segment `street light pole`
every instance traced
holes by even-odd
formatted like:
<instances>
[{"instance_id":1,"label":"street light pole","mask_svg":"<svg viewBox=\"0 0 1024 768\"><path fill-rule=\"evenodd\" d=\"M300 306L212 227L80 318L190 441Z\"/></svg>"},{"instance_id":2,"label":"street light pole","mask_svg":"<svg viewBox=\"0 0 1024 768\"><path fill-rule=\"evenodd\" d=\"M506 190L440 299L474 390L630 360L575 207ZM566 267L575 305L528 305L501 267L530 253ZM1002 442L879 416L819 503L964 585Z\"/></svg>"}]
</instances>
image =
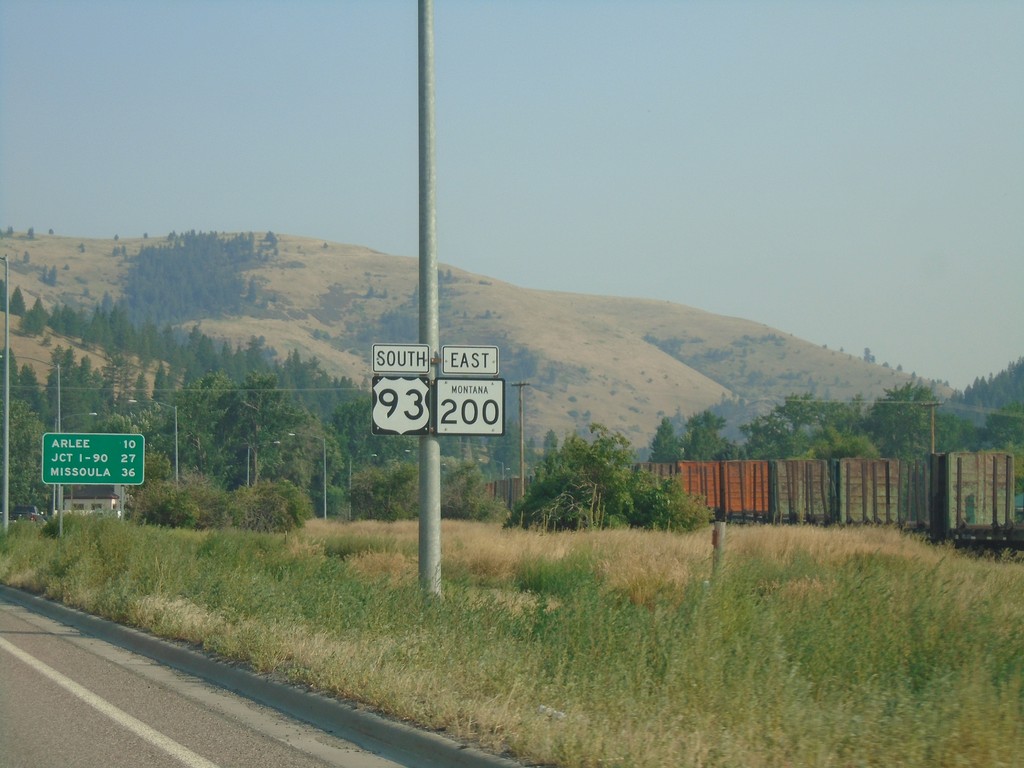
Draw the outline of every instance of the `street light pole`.
<instances>
[{"instance_id":1,"label":"street light pole","mask_svg":"<svg viewBox=\"0 0 1024 768\"><path fill-rule=\"evenodd\" d=\"M23 360L27 360L53 366L56 372L56 403L54 423L55 431L59 432L61 424L61 367L60 363L35 358L20 354L19 358Z\"/></svg>"},{"instance_id":2,"label":"street light pole","mask_svg":"<svg viewBox=\"0 0 1024 768\"><path fill-rule=\"evenodd\" d=\"M61 367L60 363L43 360L23 355L22 354L21 359L30 360L47 365L52 365L56 371L56 407L54 423L54 431L60 434L61 426ZM53 505L52 513L56 514L59 504L59 500L61 485L55 485L52 493Z\"/></svg>"},{"instance_id":3,"label":"street light pole","mask_svg":"<svg viewBox=\"0 0 1024 768\"><path fill-rule=\"evenodd\" d=\"M61 368L59 363L56 363L57 379L57 393L55 431L60 434L62 421L61 402ZM53 496L54 506L63 509L63 485L57 485L54 490ZM58 533L62 535L62 518Z\"/></svg>"},{"instance_id":4,"label":"street light pole","mask_svg":"<svg viewBox=\"0 0 1024 768\"><path fill-rule=\"evenodd\" d=\"M255 442L246 442L247 455L246 478L246 487L250 486L254 484L258 485L259 479L259 469L258 465L259 459L260 440ZM274 440L268 444L280 445L281 440ZM264 440L263 444L267 444Z\"/></svg>"},{"instance_id":5,"label":"street light pole","mask_svg":"<svg viewBox=\"0 0 1024 768\"><path fill-rule=\"evenodd\" d=\"M59 515L59 534L62 535L63 530L62 521L63 499L63 486L60 484L53 486L52 497L53 508L50 515ZM59 434L61 431L60 389L59 366L58 368L58 402L54 425L54 431Z\"/></svg>"},{"instance_id":6,"label":"street light pole","mask_svg":"<svg viewBox=\"0 0 1024 768\"><path fill-rule=\"evenodd\" d=\"M58 507L58 537L63 538L63 522L64 500L64 494L63 490L64 486L61 484L56 486L58 491L58 497L57 501ZM65 418L73 418L79 416L89 416L93 417L98 416L98 412L84 412L71 414ZM59 433L62 428L62 417L58 409L57 424L57 432Z\"/></svg>"},{"instance_id":7,"label":"street light pole","mask_svg":"<svg viewBox=\"0 0 1024 768\"><path fill-rule=\"evenodd\" d=\"M175 484L179 483L179 453L178 410L178 406L153 400L153 404L173 409L174 433L174 458Z\"/></svg>"},{"instance_id":8,"label":"street light pole","mask_svg":"<svg viewBox=\"0 0 1024 768\"><path fill-rule=\"evenodd\" d=\"M92 411L88 412L75 413L62 417L66 420L80 416L86 416L95 417L99 415L98 411Z\"/></svg>"},{"instance_id":9,"label":"street light pole","mask_svg":"<svg viewBox=\"0 0 1024 768\"><path fill-rule=\"evenodd\" d=\"M162 402L159 400L149 400L156 406L160 406L171 409L174 413L174 482L178 482L178 407L173 405L169 402ZM128 402L139 402L133 398L129 398Z\"/></svg>"},{"instance_id":10,"label":"street light pole","mask_svg":"<svg viewBox=\"0 0 1024 768\"><path fill-rule=\"evenodd\" d=\"M327 518L327 461L326 436L319 436L311 434L305 434L289 432L288 436L300 436L318 438L322 441L322 516L325 521ZM351 477L351 464L350 466L350 479ZM349 482L351 486L351 478Z\"/></svg>"},{"instance_id":11,"label":"street light pole","mask_svg":"<svg viewBox=\"0 0 1024 768\"><path fill-rule=\"evenodd\" d=\"M152 404L173 409L174 433L174 459L175 481L176 485L179 481L179 456L178 423L178 406L153 400ZM128 403L139 403L138 399L129 399Z\"/></svg>"}]
</instances>

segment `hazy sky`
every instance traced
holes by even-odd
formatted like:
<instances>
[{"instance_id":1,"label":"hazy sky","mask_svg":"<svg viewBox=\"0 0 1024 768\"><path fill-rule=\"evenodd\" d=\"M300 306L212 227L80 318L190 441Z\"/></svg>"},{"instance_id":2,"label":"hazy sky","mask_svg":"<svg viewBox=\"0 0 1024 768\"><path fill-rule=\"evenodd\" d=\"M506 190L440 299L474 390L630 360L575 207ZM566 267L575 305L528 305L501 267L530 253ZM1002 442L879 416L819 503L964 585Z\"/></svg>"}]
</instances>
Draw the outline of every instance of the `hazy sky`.
<instances>
[{"instance_id":1,"label":"hazy sky","mask_svg":"<svg viewBox=\"0 0 1024 768\"><path fill-rule=\"evenodd\" d=\"M1024 2L1011 1L715 2L620 0L434 0L438 254L440 262L531 288L660 299L759 321L813 342L860 355L866 346L883 362L961 387L1024 356ZM418 254L417 4L411 0L169 1L0 0L0 226L85 237L163 235L173 230L268 231L353 243L401 256Z\"/></svg>"}]
</instances>

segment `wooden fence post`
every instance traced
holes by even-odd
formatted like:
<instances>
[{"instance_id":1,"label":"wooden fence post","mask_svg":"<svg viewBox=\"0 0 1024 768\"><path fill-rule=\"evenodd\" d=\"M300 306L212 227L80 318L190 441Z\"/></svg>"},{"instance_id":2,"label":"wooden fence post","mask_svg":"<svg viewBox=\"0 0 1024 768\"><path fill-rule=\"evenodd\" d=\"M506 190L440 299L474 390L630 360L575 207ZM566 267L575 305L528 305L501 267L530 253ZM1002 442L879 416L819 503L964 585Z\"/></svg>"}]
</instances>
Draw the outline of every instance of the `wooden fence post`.
<instances>
[{"instance_id":1,"label":"wooden fence post","mask_svg":"<svg viewBox=\"0 0 1024 768\"><path fill-rule=\"evenodd\" d=\"M724 560L725 549L726 525L725 521L716 521L713 525L712 537L713 553L713 568L716 572Z\"/></svg>"}]
</instances>

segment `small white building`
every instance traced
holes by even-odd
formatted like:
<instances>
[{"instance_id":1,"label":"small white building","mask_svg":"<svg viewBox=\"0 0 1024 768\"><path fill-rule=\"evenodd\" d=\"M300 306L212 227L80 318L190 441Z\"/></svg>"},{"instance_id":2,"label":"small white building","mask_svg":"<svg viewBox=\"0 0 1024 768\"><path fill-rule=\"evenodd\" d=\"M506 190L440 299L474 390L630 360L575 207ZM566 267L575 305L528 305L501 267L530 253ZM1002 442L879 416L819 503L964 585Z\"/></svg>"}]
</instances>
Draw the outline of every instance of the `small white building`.
<instances>
[{"instance_id":1,"label":"small white building","mask_svg":"<svg viewBox=\"0 0 1024 768\"><path fill-rule=\"evenodd\" d=\"M62 509L65 514L90 514L123 517L123 485L64 485L63 490L63 498Z\"/></svg>"}]
</instances>

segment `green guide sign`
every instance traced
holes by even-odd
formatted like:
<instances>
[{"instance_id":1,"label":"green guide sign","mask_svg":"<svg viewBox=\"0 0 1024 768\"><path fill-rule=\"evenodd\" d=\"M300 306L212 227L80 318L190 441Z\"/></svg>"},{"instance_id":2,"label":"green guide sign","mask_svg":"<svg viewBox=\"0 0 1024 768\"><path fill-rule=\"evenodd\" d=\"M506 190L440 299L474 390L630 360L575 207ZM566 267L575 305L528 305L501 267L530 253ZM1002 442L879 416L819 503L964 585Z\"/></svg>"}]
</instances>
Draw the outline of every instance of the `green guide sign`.
<instances>
[{"instance_id":1,"label":"green guide sign","mask_svg":"<svg viewBox=\"0 0 1024 768\"><path fill-rule=\"evenodd\" d=\"M42 439L42 481L47 484L68 485L142 484L144 480L145 437L140 434L80 433L45 433Z\"/></svg>"}]
</instances>

